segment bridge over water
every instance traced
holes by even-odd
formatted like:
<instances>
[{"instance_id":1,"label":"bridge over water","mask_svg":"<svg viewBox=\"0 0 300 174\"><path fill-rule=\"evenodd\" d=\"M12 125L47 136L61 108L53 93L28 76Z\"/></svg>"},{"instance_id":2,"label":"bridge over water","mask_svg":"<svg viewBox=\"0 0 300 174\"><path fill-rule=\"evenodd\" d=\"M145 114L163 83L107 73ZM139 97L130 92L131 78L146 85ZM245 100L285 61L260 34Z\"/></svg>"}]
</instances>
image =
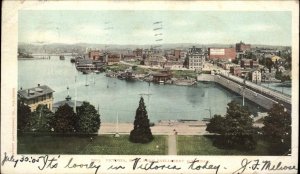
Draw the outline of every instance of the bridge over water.
<instances>
[{"instance_id":1,"label":"bridge over water","mask_svg":"<svg viewBox=\"0 0 300 174\"><path fill-rule=\"evenodd\" d=\"M275 103L279 103L284 105L288 112L291 112L291 96L275 91L260 85L258 85L249 81L245 81L245 83L244 84L244 79L234 76L231 75L227 73L223 73L223 74L214 75L202 74L198 76L198 80L201 81L213 81L231 90L236 93L242 95L249 100L261 106L266 109L270 109L273 105Z\"/></svg>"}]
</instances>

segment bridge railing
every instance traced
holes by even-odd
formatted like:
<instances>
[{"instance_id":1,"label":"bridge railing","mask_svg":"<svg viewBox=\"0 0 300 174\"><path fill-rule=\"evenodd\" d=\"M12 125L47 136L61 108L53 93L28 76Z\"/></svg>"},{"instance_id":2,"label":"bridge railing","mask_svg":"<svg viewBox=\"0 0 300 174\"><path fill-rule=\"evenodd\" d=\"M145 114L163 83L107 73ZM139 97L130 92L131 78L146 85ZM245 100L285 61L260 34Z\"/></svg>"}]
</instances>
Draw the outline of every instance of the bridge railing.
<instances>
[{"instance_id":1,"label":"bridge railing","mask_svg":"<svg viewBox=\"0 0 300 174\"><path fill-rule=\"evenodd\" d=\"M248 88L252 88L251 89L256 91L257 92L262 93L268 96L270 96L278 100L284 101L285 102L289 104L291 104L291 97L286 96L276 91L270 90L270 89L263 86L258 85L254 83L247 81L245 83ZM229 74L220 74L221 76L230 80L232 80L241 84L244 84L244 79L234 76L233 76Z\"/></svg>"}]
</instances>

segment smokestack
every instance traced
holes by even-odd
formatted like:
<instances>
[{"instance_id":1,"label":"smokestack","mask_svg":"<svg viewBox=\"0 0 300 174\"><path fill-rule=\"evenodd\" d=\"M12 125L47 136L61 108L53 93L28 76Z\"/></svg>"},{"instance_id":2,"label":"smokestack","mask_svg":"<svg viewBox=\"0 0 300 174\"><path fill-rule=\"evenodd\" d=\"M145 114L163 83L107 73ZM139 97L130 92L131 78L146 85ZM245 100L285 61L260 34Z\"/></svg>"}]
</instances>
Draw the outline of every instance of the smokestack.
<instances>
[{"instance_id":1,"label":"smokestack","mask_svg":"<svg viewBox=\"0 0 300 174\"><path fill-rule=\"evenodd\" d=\"M22 87L20 87L20 90L22 90Z\"/></svg>"},{"instance_id":2,"label":"smokestack","mask_svg":"<svg viewBox=\"0 0 300 174\"><path fill-rule=\"evenodd\" d=\"M30 96L29 89L28 90L28 96Z\"/></svg>"},{"instance_id":3,"label":"smokestack","mask_svg":"<svg viewBox=\"0 0 300 174\"><path fill-rule=\"evenodd\" d=\"M38 87L40 87L40 84L38 84Z\"/></svg>"}]
</instances>

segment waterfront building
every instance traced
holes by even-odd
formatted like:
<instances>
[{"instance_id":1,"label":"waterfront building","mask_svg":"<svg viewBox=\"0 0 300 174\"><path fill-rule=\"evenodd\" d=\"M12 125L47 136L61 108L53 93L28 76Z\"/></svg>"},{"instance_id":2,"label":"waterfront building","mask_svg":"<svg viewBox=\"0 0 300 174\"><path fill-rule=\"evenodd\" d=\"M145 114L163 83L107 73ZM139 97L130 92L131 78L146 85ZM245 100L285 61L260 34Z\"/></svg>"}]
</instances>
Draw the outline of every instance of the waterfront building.
<instances>
[{"instance_id":1,"label":"waterfront building","mask_svg":"<svg viewBox=\"0 0 300 174\"><path fill-rule=\"evenodd\" d=\"M53 104L53 94L54 90L53 90L49 87L45 85L41 86L39 83L37 87L35 87L27 89L23 89L21 88L18 92L18 99L19 99L29 106L32 112L36 110L37 106L41 104L44 105L45 105L50 109L48 110L52 110Z\"/></svg>"},{"instance_id":2,"label":"waterfront building","mask_svg":"<svg viewBox=\"0 0 300 174\"><path fill-rule=\"evenodd\" d=\"M168 71L160 71L160 72L152 74L153 78L153 82L158 83L165 83L169 80L171 80L172 76L172 74Z\"/></svg>"},{"instance_id":3,"label":"waterfront building","mask_svg":"<svg viewBox=\"0 0 300 174\"><path fill-rule=\"evenodd\" d=\"M250 79L249 80L257 84L257 83L261 83L262 75L260 71L258 70L253 70L248 73L250 73L250 77L249 75Z\"/></svg>"},{"instance_id":4,"label":"waterfront building","mask_svg":"<svg viewBox=\"0 0 300 174\"><path fill-rule=\"evenodd\" d=\"M150 66L159 66L163 67L165 63L167 60L164 56L160 55L153 55L155 54L151 55L145 59L145 65Z\"/></svg>"},{"instance_id":5,"label":"waterfront building","mask_svg":"<svg viewBox=\"0 0 300 174\"><path fill-rule=\"evenodd\" d=\"M120 62L121 56L120 54L109 54L107 57L107 64L110 65L118 64Z\"/></svg>"},{"instance_id":6,"label":"waterfront building","mask_svg":"<svg viewBox=\"0 0 300 174\"><path fill-rule=\"evenodd\" d=\"M80 59L76 64L76 69L80 71L85 70L94 70L95 68L95 63L94 65L93 60L89 59Z\"/></svg>"},{"instance_id":7,"label":"waterfront building","mask_svg":"<svg viewBox=\"0 0 300 174\"><path fill-rule=\"evenodd\" d=\"M164 68L175 69L179 69L184 68L183 62L184 63L183 61L167 61L166 63L165 61Z\"/></svg>"},{"instance_id":8,"label":"waterfront building","mask_svg":"<svg viewBox=\"0 0 300 174\"><path fill-rule=\"evenodd\" d=\"M193 47L189 49L188 56L188 67L189 69L202 70L202 69L204 66L206 55L205 56L205 51L201 48L196 48L194 45Z\"/></svg>"},{"instance_id":9,"label":"waterfront building","mask_svg":"<svg viewBox=\"0 0 300 174\"><path fill-rule=\"evenodd\" d=\"M211 60L216 60L231 61L235 59L236 59L236 49L234 48L208 48L208 58Z\"/></svg>"},{"instance_id":10,"label":"waterfront building","mask_svg":"<svg viewBox=\"0 0 300 174\"><path fill-rule=\"evenodd\" d=\"M94 60L99 60L103 57L102 56L99 50L90 50L88 53L88 55L89 59Z\"/></svg>"}]
</instances>

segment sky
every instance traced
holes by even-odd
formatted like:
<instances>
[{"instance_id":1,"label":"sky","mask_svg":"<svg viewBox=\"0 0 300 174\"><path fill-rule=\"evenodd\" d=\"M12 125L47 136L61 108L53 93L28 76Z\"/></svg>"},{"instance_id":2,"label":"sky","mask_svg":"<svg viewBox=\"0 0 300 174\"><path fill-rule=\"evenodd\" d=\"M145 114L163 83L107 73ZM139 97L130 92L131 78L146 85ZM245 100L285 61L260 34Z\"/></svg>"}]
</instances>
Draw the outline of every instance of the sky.
<instances>
[{"instance_id":1,"label":"sky","mask_svg":"<svg viewBox=\"0 0 300 174\"><path fill-rule=\"evenodd\" d=\"M252 44L276 45L281 46L290 46L292 37L291 30L291 13L287 11L254 11L250 12L232 11L140 11L116 11L74 11L70 10L58 11L21 10L19 13L18 32L19 42L30 43L65 43L69 44L80 43L115 44L136 44L140 45L149 44L178 43L217 44L234 44L241 41ZM153 23L161 21L160 25ZM155 31L154 28L163 28ZM154 36L161 33L163 35ZM163 41L155 41L161 39Z\"/></svg>"}]
</instances>

